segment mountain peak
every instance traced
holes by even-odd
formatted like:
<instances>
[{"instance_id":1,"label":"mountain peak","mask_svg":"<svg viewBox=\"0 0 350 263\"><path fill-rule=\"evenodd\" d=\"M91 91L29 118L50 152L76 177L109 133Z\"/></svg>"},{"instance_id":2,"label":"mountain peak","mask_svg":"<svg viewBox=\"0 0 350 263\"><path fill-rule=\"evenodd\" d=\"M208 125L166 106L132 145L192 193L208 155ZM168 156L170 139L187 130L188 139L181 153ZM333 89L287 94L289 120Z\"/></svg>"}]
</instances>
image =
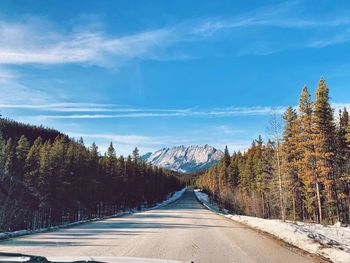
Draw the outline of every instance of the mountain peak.
<instances>
[{"instance_id":1,"label":"mountain peak","mask_svg":"<svg viewBox=\"0 0 350 263\"><path fill-rule=\"evenodd\" d=\"M148 153L142 157L147 162L151 163L154 165L168 169L185 173L194 172L206 169L218 163L222 156L223 156L223 152L207 144L203 146L191 145L187 147L183 145L177 146L170 148L165 148L158 150L153 153Z\"/></svg>"}]
</instances>

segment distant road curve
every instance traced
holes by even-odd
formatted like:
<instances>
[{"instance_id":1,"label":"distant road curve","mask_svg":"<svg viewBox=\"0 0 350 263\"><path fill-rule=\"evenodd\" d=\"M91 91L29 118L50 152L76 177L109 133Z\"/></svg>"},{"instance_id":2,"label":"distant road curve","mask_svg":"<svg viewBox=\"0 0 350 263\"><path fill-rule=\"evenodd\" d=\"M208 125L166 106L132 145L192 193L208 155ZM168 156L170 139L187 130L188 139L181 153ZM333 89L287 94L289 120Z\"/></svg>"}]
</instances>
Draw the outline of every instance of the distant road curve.
<instances>
[{"instance_id":1,"label":"distant road curve","mask_svg":"<svg viewBox=\"0 0 350 263\"><path fill-rule=\"evenodd\" d=\"M203 207L196 199L193 192L188 190L179 200L167 206L157 209L131 215L99 221L46 233L35 234L0 242L0 252L14 252L37 255L48 257L101 256L118 256L190 261L203 263L238 262L277 262L286 263L319 262L319 260L290 247L283 243L233 221L212 212Z\"/></svg>"}]
</instances>

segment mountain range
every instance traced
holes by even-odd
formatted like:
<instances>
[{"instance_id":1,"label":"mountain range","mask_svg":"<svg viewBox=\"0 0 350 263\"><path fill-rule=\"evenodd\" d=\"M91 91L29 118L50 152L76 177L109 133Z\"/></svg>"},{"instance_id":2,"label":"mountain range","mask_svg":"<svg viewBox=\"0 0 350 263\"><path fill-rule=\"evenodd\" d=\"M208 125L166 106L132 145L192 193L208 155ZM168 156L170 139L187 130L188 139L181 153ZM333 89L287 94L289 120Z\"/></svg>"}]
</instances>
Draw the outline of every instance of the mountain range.
<instances>
[{"instance_id":1,"label":"mountain range","mask_svg":"<svg viewBox=\"0 0 350 263\"><path fill-rule=\"evenodd\" d=\"M196 145L193 145L186 147L182 145L170 148L164 148L156 151L152 153L150 152L144 155L143 158L145 161L157 166L176 171L185 173L189 173L204 170L218 163L222 156L223 156L223 152L209 145L200 146Z\"/></svg>"}]
</instances>

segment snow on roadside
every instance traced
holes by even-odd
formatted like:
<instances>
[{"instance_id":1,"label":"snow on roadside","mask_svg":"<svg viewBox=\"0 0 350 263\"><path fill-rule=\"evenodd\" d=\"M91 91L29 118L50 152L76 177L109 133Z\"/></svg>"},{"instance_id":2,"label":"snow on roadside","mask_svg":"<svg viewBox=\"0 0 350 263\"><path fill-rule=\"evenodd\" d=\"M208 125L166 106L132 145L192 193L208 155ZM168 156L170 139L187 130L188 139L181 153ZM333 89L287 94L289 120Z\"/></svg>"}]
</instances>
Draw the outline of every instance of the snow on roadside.
<instances>
[{"instance_id":1,"label":"snow on roadside","mask_svg":"<svg viewBox=\"0 0 350 263\"><path fill-rule=\"evenodd\" d=\"M179 199L183 194L186 190L186 188L184 188L174 193L165 200L151 208L149 209L153 209L162 207L167 205Z\"/></svg>"},{"instance_id":2,"label":"snow on roadside","mask_svg":"<svg viewBox=\"0 0 350 263\"><path fill-rule=\"evenodd\" d=\"M254 217L228 214L226 210L220 210L216 203L210 202L208 195L198 190L194 190L197 197L208 209L231 219L245 224L251 227L255 228L273 235L284 241L308 252L328 258L334 262L341 263L350 263L350 228L336 225L332 226L325 226L317 224L298 222L294 223L288 221L284 222L280 220L270 219L265 219Z\"/></svg>"},{"instance_id":3,"label":"snow on roadside","mask_svg":"<svg viewBox=\"0 0 350 263\"><path fill-rule=\"evenodd\" d=\"M174 202L180 198L184 192L185 192L186 188L184 188L171 194L163 201L150 208L136 209L131 209L127 211L121 211L113 215L96 218L74 222L62 225L49 227L47 228L43 228L35 230L21 230L9 232L1 232L0 235L0 241L3 240L10 238L18 237L20 236L32 234L45 232L54 230L62 228L70 227L91 222L102 220L114 217L118 217L134 213L139 212L145 211L162 207Z\"/></svg>"}]
</instances>

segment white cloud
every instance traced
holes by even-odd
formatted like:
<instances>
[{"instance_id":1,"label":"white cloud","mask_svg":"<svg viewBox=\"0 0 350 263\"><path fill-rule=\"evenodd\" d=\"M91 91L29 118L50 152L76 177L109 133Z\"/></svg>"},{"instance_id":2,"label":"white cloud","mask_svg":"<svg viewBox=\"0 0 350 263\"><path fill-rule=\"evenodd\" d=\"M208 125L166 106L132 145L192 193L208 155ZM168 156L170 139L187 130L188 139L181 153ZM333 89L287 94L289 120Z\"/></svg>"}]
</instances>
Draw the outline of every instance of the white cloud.
<instances>
[{"instance_id":1,"label":"white cloud","mask_svg":"<svg viewBox=\"0 0 350 263\"><path fill-rule=\"evenodd\" d=\"M35 117L41 119L106 119L129 118L145 118L168 117L225 117L248 116L270 115L274 111L278 114L283 114L283 113L287 107L283 106L267 107L256 106L252 107L237 107L217 108L212 110L200 109L193 110L191 109L158 109L136 108L107 108L107 111L99 114L92 113L80 114L67 114L63 115L43 114L36 115ZM84 108L82 110L78 108L71 108L70 106L69 110L65 110L59 107L57 111L72 111L72 112L87 111L91 110L91 112L98 111L103 111L104 108ZM120 112L117 114L110 114L110 111Z\"/></svg>"},{"instance_id":2,"label":"white cloud","mask_svg":"<svg viewBox=\"0 0 350 263\"><path fill-rule=\"evenodd\" d=\"M283 114L283 113L287 107L283 106L268 106L264 107L260 106L255 106L251 107L234 107L220 108L213 111L210 111L209 114L215 116L224 116L222 117L229 116L240 116L259 115L269 115L274 111L278 114Z\"/></svg>"},{"instance_id":3,"label":"white cloud","mask_svg":"<svg viewBox=\"0 0 350 263\"><path fill-rule=\"evenodd\" d=\"M350 32L349 28L350 22L349 14L330 13L326 16L317 18L310 16L304 6L298 2L289 2L279 4L265 7L233 17L227 18L210 18L201 22L194 27L193 33L206 37L210 37L219 32L237 30L242 29L246 30L253 29L276 28L300 30L308 30L309 37L302 38L298 37L297 43L291 38L284 36L280 34L271 40L265 33L260 34L255 31L251 34L244 36L249 39L247 46L237 47L237 55L254 55L263 56L268 55L288 49L298 47L303 47L320 48L331 45L343 43L350 41ZM320 31L325 32L325 30L330 28L335 32L344 31L333 36L322 39L316 39ZM309 38L313 37L317 40L310 42ZM329 35L328 31L322 35ZM257 39L253 36L259 36ZM292 32L290 31L282 31L285 32ZM286 39L289 41L282 41Z\"/></svg>"},{"instance_id":4,"label":"white cloud","mask_svg":"<svg viewBox=\"0 0 350 263\"><path fill-rule=\"evenodd\" d=\"M110 104L96 103L91 103L69 102L63 102L59 103L54 103L32 104L0 104L0 108L7 109L28 109L40 111L65 112L128 112L139 111L139 110L128 107L121 105Z\"/></svg>"},{"instance_id":5,"label":"white cloud","mask_svg":"<svg viewBox=\"0 0 350 263\"><path fill-rule=\"evenodd\" d=\"M235 107L217 108L212 110L198 109L194 110L190 109L151 109L133 108L129 111L128 108L120 109L122 113L118 114L78 114L56 115L38 115L37 118L48 119L98 119L121 118L135 118L158 117L225 117L248 116L258 116L263 115L268 116L274 113L281 116L286 111L287 107L285 106L253 106L251 107ZM227 134L240 132L240 131L224 125L216 127L222 132ZM345 107L350 109L350 103L332 103L332 107L337 111ZM297 105L293 107L297 109ZM113 111L113 108L108 110ZM115 111L119 111L117 108Z\"/></svg>"},{"instance_id":6,"label":"white cloud","mask_svg":"<svg viewBox=\"0 0 350 263\"><path fill-rule=\"evenodd\" d=\"M350 29L348 29L346 30L333 36L328 36L327 38L316 40L308 44L309 47L314 48L321 48L333 45L345 43L350 41Z\"/></svg>"},{"instance_id":7,"label":"white cloud","mask_svg":"<svg viewBox=\"0 0 350 263\"><path fill-rule=\"evenodd\" d=\"M83 114L61 115L38 115L37 117L44 119L101 119L120 118L135 118L156 117L171 117L182 116L186 116L186 114L180 113L159 113L147 112L143 112L141 113L136 113L114 114Z\"/></svg>"},{"instance_id":8,"label":"white cloud","mask_svg":"<svg viewBox=\"0 0 350 263\"><path fill-rule=\"evenodd\" d=\"M130 135L110 134L94 134L80 133L76 133L72 132L67 134L73 137L79 137L97 139L101 139L110 141L115 142L119 144L130 144L134 145L145 144L154 144L158 145L163 143L165 143L158 140L160 139L156 138L147 136L139 135Z\"/></svg>"},{"instance_id":9,"label":"white cloud","mask_svg":"<svg viewBox=\"0 0 350 263\"><path fill-rule=\"evenodd\" d=\"M194 30L194 32L199 34L210 35L220 30L240 28L255 27L269 27L282 28L305 29L309 29L327 27L338 27L350 24L350 19L348 16L340 17L339 15L320 19L315 19L307 16L302 13L303 9L302 5L295 1L290 1L279 4L268 6L245 13L232 18L224 18L210 19L197 26Z\"/></svg>"},{"instance_id":10,"label":"white cloud","mask_svg":"<svg viewBox=\"0 0 350 263\"><path fill-rule=\"evenodd\" d=\"M162 49L180 40L178 34L174 33L172 28L159 29L146 31L124 36L111 36L104 33L93 27L90 31L84 27L79 28L71 32L63 32L51 26L49 22L38 19L28 19L30 20L14 23L9 23L4 21L0 22L0 64L50 64L73 63L81 63L105 66L109 65L112 59L121 61L127 59L139 58L150 59L162 59L161 54Z\"/></svg>"},{"instance_id":11,"label":"white cloud","mask_svg":"<svg viewBox=\"0 0 350 263\"><path fill-rule=\"evenodd\" d=\"M350 20L347 16L341 17L330 17L318 20L305 16L297 10L302 8L294 2L270 6L229 18L209 18L193 21L188 21L169 27L141 31L137 33L121 36L106 34L101 28L100 24L97 28L94 24L74 27L69 31L62 30L54 26L48 21L33 17L19 22L12 22L0 21L0 64L52 64L75 63L108 67L116 67L120 63L132 59L151 59L155 60L174 59L185 59L191 56L181 51L169 51L176 43L196 41L209 38L216 32L224 30L230 30L249 27L269 27L302 29L346 26L350 24ZM344 36L337 36L332 40L318 40L308 45L312 47L320 47L344 41ZM272 49L267 44L259 54L268 54L273 53Z\"/></svg>"}]
</instances>

